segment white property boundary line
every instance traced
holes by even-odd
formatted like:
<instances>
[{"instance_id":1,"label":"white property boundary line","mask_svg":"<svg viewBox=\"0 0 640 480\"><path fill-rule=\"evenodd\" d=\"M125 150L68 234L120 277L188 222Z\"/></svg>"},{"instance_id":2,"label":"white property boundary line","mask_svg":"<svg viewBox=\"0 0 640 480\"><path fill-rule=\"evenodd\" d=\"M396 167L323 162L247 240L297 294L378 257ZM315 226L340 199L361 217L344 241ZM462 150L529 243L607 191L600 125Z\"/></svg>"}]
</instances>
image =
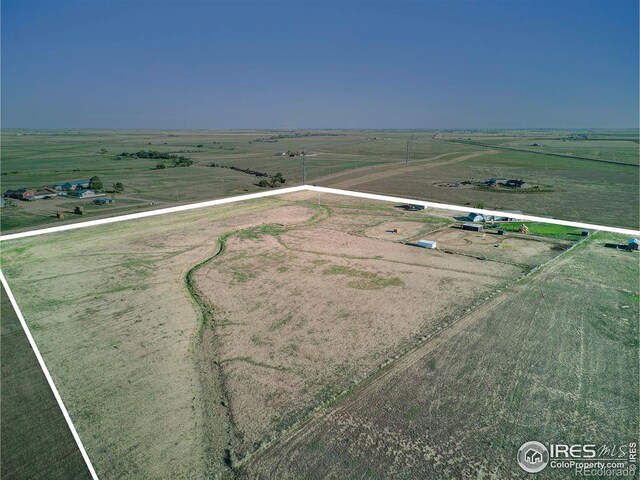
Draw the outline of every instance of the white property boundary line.
<instances>
[{"instance_id":1,"label":"white property boundary line","mask_svg":"<svg viewBox=\"0 0 640 480\"><path fill-rule=\"evenodd\" d=\"M390 202L421 205L438 209L465 212L474 212L486 215L505 216L516 219L618 233L636 236L640 236L640 231L635 230L540 217L494 210L478 209L462 206L383 195L308 185L298 186L269 191L237 196L137 213L47 228L0 236L0 242L5 241L77 229L166 214L182 212L202 208L303 191L310 191ZM3 274L0 269L0 280L5 289L24 331L35 354L74 438L79 448L93 479L98 480L96 473L61 398L17 303Z\"/></svg>"},{"instance_id":2,"label":"white property boundary line","mask_svg":"<svg viewBox=\"0 0 640 480\"><path fill-rule=\"evenodd\" d=\"M469 213L473 212L485 215L504 216L515 219L553 224L595 230L638 236L640 235L640 230L636 230L570 221L530 215L524 214L517 214L504 211L472 208L468 206L463 206L426 201L368 193L315 186L307 186L307 190L339 195L343 195L376 200L394 202L415 204L438 209L458 211Z\"/></svg>"},{"instance_id":3,"label":"white property boundary line","mask_svg":"<svg viewBox=\"0 0 640 480\"><path fill-rule=\"evenodd\" d=\"M98 480L96 473L85 449L75 428L68 412L48 370L41 354L30 331L15 299L4 275L0 269L0 281L2 284L27 338L35 355L65 419L68 426L79 449L92 478Z\"/></svg>"},{"instance_id":4,"label":"white property boundary line","mask_svg":"<svg viewBox=\"0 0 640 480\"><path fill-rule=\"evenodd\" d=\"M309 191L362 198L391 202L416 204L438 209L458 211L470 213L474 212L486 215L506 216L520 220L539 222L594 230L598 230L636 236L640 236L640 231L636 230L570 221L495 210L479 209L463 206L376 194L308 185L302 185L269 191L224 198L208 201L160 209L131 214L34 230L0 236L0 242L22 238L106 224L167 214L261 198L303 191Z\"/></svg>"}]
</instances>

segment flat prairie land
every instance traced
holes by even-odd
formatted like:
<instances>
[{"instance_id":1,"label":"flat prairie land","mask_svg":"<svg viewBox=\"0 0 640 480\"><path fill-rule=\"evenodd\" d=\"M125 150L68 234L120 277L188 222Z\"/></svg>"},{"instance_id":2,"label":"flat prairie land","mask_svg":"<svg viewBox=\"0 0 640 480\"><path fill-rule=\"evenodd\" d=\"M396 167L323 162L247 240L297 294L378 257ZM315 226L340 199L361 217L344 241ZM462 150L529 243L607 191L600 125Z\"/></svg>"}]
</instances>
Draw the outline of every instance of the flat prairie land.
<instances>
[{"instance_id":1,"label":"flat prairie land","mask_svg":"<svg viewBox=\"0 0 640 480\"><path fill-rule=\"evenodd\" d=\"M219 398L221 394L215 375L207 373L210 362L200 339L201 320L198 309L185 287L185 275L190 268L217 251L216 239L228 229L243 228L269 221L278 221L289 210L279 211L280 204L255 202L227 208L193 212L189 215L165 216L142 222L127 222L2 244L3 269L99 476L103 478L202 478L212 471L224 470L224 454L228 432ZM223 420L207 424L209 416Z\"/></svg>"},{"instance_id":2,"label":"flat prairie land","mask_svg":"<svg viewBox=\"0 0 640 480\"><path fill-rule=\"evenodd\" d=\"M352 394L288 434L281 441L257 455L241 470L241 478L520 478L523 474L515 459L518 447L529 440L557 443L625 444L637 441L639 416L638 325L638 255L605 247L609 244L622 244L622 238L600 232L533 273L510 286L504 294L495 297L353 390ZM539 478L567 478L571 472L546 468Z\"/></svg>"},{"instance_id":3,"label":"flat prairie land","mask_svg":"<svg viewBox=\"0 0 640 480\"><path fill-rule=\"evenodd\" d=\"M301 184L303 179L302 157L288 155L306 151L306 183L464 205L523 210L528 213L599 224L639 228L638 131L570 132L553 131L513 132L495 132L305 131L23 131L3 130L2 135L2 189L33 188L99 175L107 191L118 181L124 184L124 194L106 193L116 199L115 204L94 206L91 199L56 198L31 202L17 201L1 211L1 227L7 232L116 215L263 190L256 185L262 177L221 166L255 170L270 175L282 172L288 186ZM543 188L539 193L445 186L469 180L482 181L494 177L518 179ZM149 150L188 157L194 162L192 166L156 169L158 160L118 155ZM84 216L73 215L74 206L85 206ZM66 213L64 221L54 218L58 210ZM411 144L411 154L406 158L407 141Z\"/></svg>"},{"instance_id":4,"label":"flat prairie land","mask_svg":"<svg viewBox=\"0 0 640 480\"><path fill-rule=\"evenodd\" d=\"M312 224L278 228L271 233L241 232L226 240L224 252L199 270L194 278L196 287L208 304L215 305L217 349L236 433L234 451L240 459L271 439L274 434L302 419L311 411L369 374L420 336L430 335L447 325L470 305L505 285L523 273L521 266L479 260L471 257L450 255L346 232L363 221L357 217L334 222L331 217L340 215L329 208L315 205L319 215ZM380 222L385 217L371 215L369 222Z\"/></svg>"},{"instance_id":5,"label":"flat prairie land","mask_svg":"<svg viewBox=\"0 0 640 480\"><path fill-rule=\"evenodd\" d=\"M319 185L338 188L414 198L452 204L508 210L519 210L531 214L612 226L622 226L639 229L639 209L638 166L631 164L614 164L536 154L522 151L495 150L488 147L471 146L479 150L470 152L460 151L460 147L471 147L467 145L449 144L453 151L445 157L415 159L407 165L397 164L347 171L314 180ZM466 188L458 184L469 180L482 181L496 177L519 179L544 187L545 191L508 191L483 188Z\"/></svg>"},{"instance_id":6,"label":"flat prairie land","mask_svg":"<svg viewBox=\"0 0 640 480\"><path fill-rule=\"evenodd\" d=\"M99 476L106 478L199 478L218 475L231 476L268 454L270 447L331 406L349 400L355 391L421 346L429 344L511 289L526 289L516 282L540 262L548 261L574 243L551 238L525 238L506 242L510 255L491 257L497 247L476 241L473 232L456 232L460 244L450 252L412 247L414 237L443 235L451 230L451 214L435 211L407 212L392 204L305 192L297 194L3 242L2 261L4 271Z\"/></svg>"},{"instance_id":7,"label":"flat prairie land","mask_svg":"<svg viewBox=\"0 0 640 480\"><path fill-rule=\"evenodd\" d=\"M475 144L490 145L512 149L531 151L536 153L560 155L571 157L579 157L604 161L626 163L637 165L639 160L638 149L639 135L637 130L627 129L618 131L607 130L595 131L555 131L551 130L533 131L455 132L442 132L438 134L438 138L450 140L464 144Z\"/></svg>"}]
</instances>

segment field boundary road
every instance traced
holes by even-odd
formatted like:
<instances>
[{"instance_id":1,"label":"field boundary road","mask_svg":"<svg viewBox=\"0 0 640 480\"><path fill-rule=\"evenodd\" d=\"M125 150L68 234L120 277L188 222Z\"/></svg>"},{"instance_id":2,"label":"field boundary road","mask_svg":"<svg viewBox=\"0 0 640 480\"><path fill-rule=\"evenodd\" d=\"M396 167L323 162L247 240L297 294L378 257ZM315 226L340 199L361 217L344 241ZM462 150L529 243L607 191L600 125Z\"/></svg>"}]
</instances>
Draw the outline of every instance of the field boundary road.
<instances>
[{"instance_id":1,"label":"field boundary road","mask_svg":"<svg viewBox=\"0 0 640 480\"><path fill-rule=\"evenodd\" d=\"M396 163L389 165L371 167L367 167L357 170L352 170L335 174L331 177L351 176L356 173L375 168L376 172L359 177L339 181L332 186L335 188L348 188L398 175L404 173L412 173L435 167L459 163L473 158L479 156L498 152L491 150L477 152L469 153L452 159L431 163L431 161L442 157L461 153L459 152L451 152L435 156L427 159L413 160L406 166L400 166ZM325 181L327 177L316 179L320 181ZM418 165L414 165L418 162L422 162Z\"/></svg>"}]
</instances>

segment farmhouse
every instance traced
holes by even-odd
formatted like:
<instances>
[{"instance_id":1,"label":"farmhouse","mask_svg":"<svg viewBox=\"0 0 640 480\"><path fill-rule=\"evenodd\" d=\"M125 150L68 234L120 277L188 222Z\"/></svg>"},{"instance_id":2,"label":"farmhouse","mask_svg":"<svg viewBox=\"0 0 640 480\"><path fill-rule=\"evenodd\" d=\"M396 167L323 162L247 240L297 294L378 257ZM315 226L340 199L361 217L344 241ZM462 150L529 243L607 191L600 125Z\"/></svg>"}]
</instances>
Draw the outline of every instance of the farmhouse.
<instances>
[{"instance_id":1,"label":"farmhouse","mask_svg":"<svg viewBox=\"0 0 640 480\"><path fill-rule=\"evenodd\" d=\"M498 182L502 182L507 180L506 178L498 177L493 177L488 179L483 183L486 185L490 187L495 187Z\"/></svg>"},{"instance_id":2,"label":"farmhouse","mask_svg":"<svg viewBox=\"0 0 640 480\"><path fill-rule=\"evenodd\" d=\"M11 198L28 201L32 200L34 196L34 192L26 188L15 190L8 190L4 193L4 197Z\"/></svg>"},{"instance_id":3,"label":"farmhouse","mask_svg":"<svg viewBox=\"0 0 640 480\"><path fill-rule=\"evenodd\" d=\"M505 182L502 184L506 187L511 188L521 188L525 185L525 181L521 180L514 179L510 179Z\"/></svg>"},{"instance_id":4,"label":"farmhouse","mask_svg":"<svg viewBox=\"0 0 640 480\"><path fill-rule=\"evenodd\" d=\"M57 190L61 190L63 191L70 190L75 190L79 188L88 188L91 181L88 180L83 179L81 180L70 181L63 183L57 184L53 187Z\"/></svg>"},{"instance_id":5,"label":"farmhouse","mask_svg":"<svg viewBox=\"0 0 640 480\"><path fill-rule=\"evenodd\" d=\"M76 190L68 195L80 198L85 198L92 197L96 196L96 192L93 190L85 189L87 190L81 189L76 189Z\"/></svg>"},{"instance_id":6,"label":"farmhouse","mask_svg":"<svg viewBox=\"0 0 640 480\"><path fill-rule=\"evenodd\" d=\"M463 230L477 231L481 231L483 228L484 227L480 224L476 223L466 223L462 225Z\"/></svg>"}]
</instances>

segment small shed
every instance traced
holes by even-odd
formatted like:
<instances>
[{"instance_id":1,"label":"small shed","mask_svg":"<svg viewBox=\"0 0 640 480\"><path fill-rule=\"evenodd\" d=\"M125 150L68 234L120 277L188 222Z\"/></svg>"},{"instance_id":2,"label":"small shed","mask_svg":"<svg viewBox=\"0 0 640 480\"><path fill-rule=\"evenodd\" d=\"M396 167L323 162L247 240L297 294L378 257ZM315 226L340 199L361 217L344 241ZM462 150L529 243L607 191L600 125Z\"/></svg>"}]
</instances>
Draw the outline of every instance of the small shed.
<instances>
[{"instance_id":1,"label":"small shed","mask_svg":"<svg viewBox=\"0 0 640 480\"><path fill-rule=\"evenodd\" d=\"M483 225L476 223L466 223L462 225L462 228L465 230L476 231L480 231L483 229Z\"/></svg>"},{"instance_id":2,"label":"small shed","mask_svg":"<svg viewBox=\"0 0 640 480\"><path fill-rule=\"evenodd\" d=\"M638 251L639 249L640 240L636 238L632 238L628 240L628 249Z\"/></svg>"},{"instance_id":3,"label":"small shed","mask_svg":"<svg viewBox=\"0 0 640 480\"><path fill-rule=\"evenodd\" d=\"M417 243L418 246L424 248L432 249L436 249L437 247L437 243L436 241L426 240L419 240Z\"/></svg>"},{"instance_id":4,"label":"small shed","mask_svg":"<svg viewBox=\"0 0 640 480\"><path fill-rule=\"evenodd\" d=\"M582 236L587 237L590 235L590 231L588 230L582 230L581 233Z\"/></svg>"},{"instance_id":5,"label":"small shed","mask_svg":"<svg viewBox=\"0 0 640 480\"><path fill-rule=\"evenodd\" d=\"M94 201L95 204L99 205L110 204L114 203L114 199L109 197L102 197L95 200Z\"/></svg>"}]
</instances>

